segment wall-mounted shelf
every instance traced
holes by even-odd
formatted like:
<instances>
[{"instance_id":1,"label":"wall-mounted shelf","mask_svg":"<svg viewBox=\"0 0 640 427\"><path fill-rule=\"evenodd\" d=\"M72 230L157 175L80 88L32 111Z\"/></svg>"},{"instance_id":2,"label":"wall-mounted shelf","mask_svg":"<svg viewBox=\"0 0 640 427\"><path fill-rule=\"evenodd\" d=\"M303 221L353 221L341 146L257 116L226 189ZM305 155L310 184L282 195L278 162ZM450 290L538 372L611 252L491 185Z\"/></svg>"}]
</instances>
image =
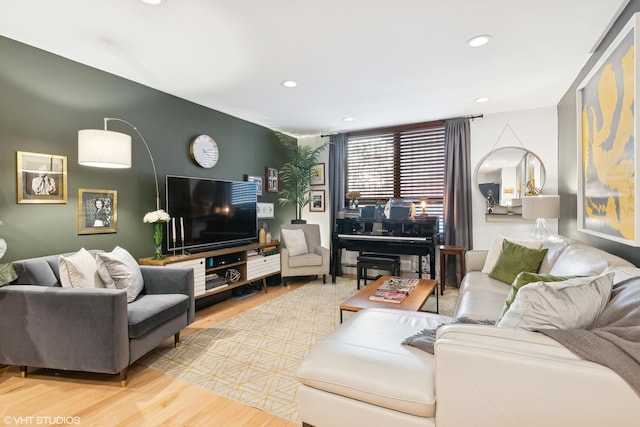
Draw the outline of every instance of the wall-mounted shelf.
<instances>
[{"instance_id":1,"label":"wall-mounted shelf","mask_svg":"<svg viewBox=\"0 0 640 427\"><path fill-rule=\"evenodd\" d=\"M520 213L516 214L498 213L493 213L491 214L485 214L485 222L510 222L531 223L535 220L523 219Z\"/></svg>"}]
</instances>

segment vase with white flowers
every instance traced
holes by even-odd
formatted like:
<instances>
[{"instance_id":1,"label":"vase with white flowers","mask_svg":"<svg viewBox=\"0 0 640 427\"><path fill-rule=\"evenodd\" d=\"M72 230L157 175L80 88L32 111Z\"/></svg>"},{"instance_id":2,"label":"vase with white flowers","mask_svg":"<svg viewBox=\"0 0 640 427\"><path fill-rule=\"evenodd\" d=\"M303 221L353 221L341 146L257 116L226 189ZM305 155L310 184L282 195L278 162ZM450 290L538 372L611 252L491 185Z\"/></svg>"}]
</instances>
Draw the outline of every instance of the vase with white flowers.
<instances>
[{"instance_id":1,"label":"vase with white flowers","mask_svg":"<svg viewBox=\"0 0 640 427\"><path fill-rule=\"evenodd\" d=\"M151 223L153 226L153 236L155 248L155 254L152 259L157 260L163 259L162 249L162 245L163 237L162 228L163 224L169 222L171 218L163 209L158 209L158 210L146 213L142 221L145 223Z\"/></svg>"}]
</instances>

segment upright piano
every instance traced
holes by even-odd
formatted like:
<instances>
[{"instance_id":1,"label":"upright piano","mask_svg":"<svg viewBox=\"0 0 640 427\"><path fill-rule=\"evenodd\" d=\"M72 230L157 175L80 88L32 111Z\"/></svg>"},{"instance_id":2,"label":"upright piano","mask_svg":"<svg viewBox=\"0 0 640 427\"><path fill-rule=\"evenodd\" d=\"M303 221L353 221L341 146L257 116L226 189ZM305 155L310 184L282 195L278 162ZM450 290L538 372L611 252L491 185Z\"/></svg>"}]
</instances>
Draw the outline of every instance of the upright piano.
<instances>
[{"instance_id":1,"label":"upright piano","mask_svg":"<svg viewBox=\"0 0 640 427\"><path fill-rule=\"evenodd\" d=\"M418 277L422 278L422 256L429 255L430 271L430 278L435 279L435 250L439 237L439 217L426 217L417 219L353 218L337 219L332 237L332 282L335 282L336 276L342 274L342 249L361 252L383 253L401 255L417 255L419 259Z\"/></svg>"}]
</instances>

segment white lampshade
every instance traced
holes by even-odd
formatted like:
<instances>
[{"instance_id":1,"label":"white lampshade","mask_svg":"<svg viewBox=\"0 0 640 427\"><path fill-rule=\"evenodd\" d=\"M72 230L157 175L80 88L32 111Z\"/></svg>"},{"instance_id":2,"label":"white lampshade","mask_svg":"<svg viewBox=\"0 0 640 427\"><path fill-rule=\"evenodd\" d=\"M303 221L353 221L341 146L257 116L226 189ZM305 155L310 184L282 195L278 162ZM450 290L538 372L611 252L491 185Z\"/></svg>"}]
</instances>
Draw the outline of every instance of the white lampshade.
<instances>
[{"instance_id":1,"label":"white lampshade","mask_svg":"<svg viewBox=\"0 0 640 427\"><path fill-rule=\"evenodd\" d=\"M522 204L522 217L525 219L552 218L559 218L559 195L541 195L539 196L529 196L521 198Z\"/></svg>"},{"instance_id":2,"label":"white lampshade","mask_svg":"<svg viewBox=\"0 0 640 427\"><path fill-rule=\"evenodd\" d=\"M78 163L85 166L109 168L130 168L132 163L131 150L131 136L122 133L105 130L98 130L90 129L78 131Z\"/></svg>"},{"instance_id":3,"label":"white lampshade","mask_svg":"<svg viewBox=\"0 0 640 427\"><path fill-rule=\"evenodd\" d=\"M559 218L559 195L552 195L544 196L540 196L528 196L522 198L522 217L525 219L535 219L536 223L531 231L530 235L539 240L544 240L549 234L547 227L545 218Z\"/></svg>"}]
</instances>

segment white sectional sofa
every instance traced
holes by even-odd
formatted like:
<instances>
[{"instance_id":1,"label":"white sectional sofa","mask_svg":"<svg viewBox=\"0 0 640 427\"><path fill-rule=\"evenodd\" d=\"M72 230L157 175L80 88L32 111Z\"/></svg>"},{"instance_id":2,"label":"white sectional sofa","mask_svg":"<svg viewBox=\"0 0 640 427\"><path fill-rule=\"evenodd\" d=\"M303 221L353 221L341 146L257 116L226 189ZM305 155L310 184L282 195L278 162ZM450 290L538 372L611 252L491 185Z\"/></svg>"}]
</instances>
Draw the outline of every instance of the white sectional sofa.
<instances>
[{"instance_id":1,"label":"white sectional sofa","mask_svg":"<svg viewBox=\"0 0 640 427\"><path fill-rule=\"evenodd\" d=\"M629 426L640 425L640 392L612 370L600 364L583 360L557 341L539 332L484 325L451 323L438 329L434 354L401 343L406 338L424 329L434 329L440 324L454 322L454 318L429 313L382 309L369 309L358 312L310 351L296 373L300 382L297 398L302 424L319 427L376 426L436 426L440 427L499 426ZM623 259L594 248L556 236L544 242L547 252L538 271L551 274L598 274L606 267L615 273L615 283L640 275L640 269ZM467 271L461 286L456 318L467 317L480 320L498 320L512 285L491 278L483 269L487 256L495 256L495 250L466 252ZM640 296L634 304L640 307Z\"/></svg>"}]
</instances>

